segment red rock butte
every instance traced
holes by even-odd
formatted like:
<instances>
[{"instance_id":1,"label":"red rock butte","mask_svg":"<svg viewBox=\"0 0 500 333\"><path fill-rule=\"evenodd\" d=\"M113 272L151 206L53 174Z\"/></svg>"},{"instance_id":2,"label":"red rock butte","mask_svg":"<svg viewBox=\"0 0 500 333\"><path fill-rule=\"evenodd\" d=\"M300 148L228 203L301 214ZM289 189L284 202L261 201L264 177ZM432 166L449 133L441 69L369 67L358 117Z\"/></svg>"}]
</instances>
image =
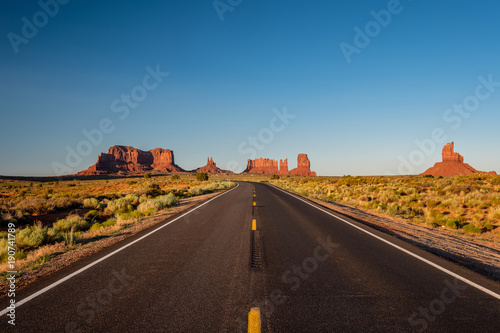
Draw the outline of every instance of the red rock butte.
<instances>
[{"instance_id":1,"label":"red rock butte","mask_svg":"<svg viewBox=\"0 0 500 333\"><path fill-rule=\"evenodd\" d=\"M108 153L102 153L98 156L97 163L87 169L78 173L77 175L94 175L117 174L141 174L153 171L175 173L186 172L174 163L174 156L172 150L158 148L148 151L144 151L128 146L120 146L116 145L109 148Z\"/></svg>"},{"instance_id":2,"label":"red rock butte","mask_svg":"<svg viewBox=\"0 0 500 333\"><path fill-rule=\"evenodd\" d=\"M214 162L212 157L208 158L207 159L207 165L206 165L195 170L194 172L200 173L204 172L205 173L214 173L212 174L218 173L222 173L231 174L234 172L227 170L223 170L217 167L215 162Z\"/></svg>"},{"instance_id":3,"label":"red rock butte","mask_svg":"<svg viewBox=\"0 0 500 333\"><path fill-rule=\"evenodd\" d=\"M308 176L316 176L316 173L310 170L310 162L308 158L307 154L299 154L297 160L297 168L288 171L288 163L287 159L281 160L280 159L278 168L278 161L273 159L265 158L260 158L252 160L250 159L247 160L247 168L242 172L248 173L271 174L291 175Z\"/></svg>"},{"instance_id":4,"label":"red rock butte","mask_svg":"<svg viewBox=\"0 0 500 333\"><path fill-rule=\"evenodd\" d=\"M468 164L464 162L463 156L456 152L454 152L454 142L446 144L443 148L442 153L442 162L435 163L435 165L424 172L420 175L446 176L463 175L467 175L476 173L481 174L485 174L496 175L495 171L486 172L478 171Z\"/></svg>"}]
</instances>

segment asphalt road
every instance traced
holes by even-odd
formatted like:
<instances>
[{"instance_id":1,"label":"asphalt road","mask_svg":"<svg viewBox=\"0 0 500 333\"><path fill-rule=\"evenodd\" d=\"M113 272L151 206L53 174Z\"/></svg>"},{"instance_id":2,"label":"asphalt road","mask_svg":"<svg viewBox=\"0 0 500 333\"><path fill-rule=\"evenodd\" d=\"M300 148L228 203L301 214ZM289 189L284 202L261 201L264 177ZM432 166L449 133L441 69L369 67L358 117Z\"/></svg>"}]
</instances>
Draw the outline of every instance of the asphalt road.
<instances>
[{"instance_id":1,"label":"asphalt road","mask_svg":"<svg viewBox=\"0 0 500 333\"><path fill-rule=\"evenodd\" d=\"M246 332L248 311L257 305L262 311L262 332L500 332L500 300L442 270L448 270L496 294L500 294L500 284L414 247L397 239L346 218L338 219L280 190L264 184L241 183L238 187L220 196L177 220L173 218L65 269L18 292L15 297L18 302L99 260L106 258L16 308L16 327L11 327L5 315L1 317L0 332ZM6 308L8 299L1 299L1 309ZM252 232L252 219L256 222L256 230ZM163 228L143 237L160 226ZM426 260L440 268L433 267Z\"/></svg>"}]
</instances>

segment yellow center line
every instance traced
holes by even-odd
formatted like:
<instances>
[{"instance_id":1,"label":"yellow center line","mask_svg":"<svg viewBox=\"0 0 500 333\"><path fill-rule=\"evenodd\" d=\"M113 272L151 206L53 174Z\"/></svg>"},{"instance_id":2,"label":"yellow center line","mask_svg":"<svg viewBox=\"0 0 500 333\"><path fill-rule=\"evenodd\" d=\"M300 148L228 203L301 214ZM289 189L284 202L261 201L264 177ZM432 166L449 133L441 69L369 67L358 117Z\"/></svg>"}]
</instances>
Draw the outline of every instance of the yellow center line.
<instances>
[{"instance_id":1,"label":"yellow center line","mask_svg":"<svg viewBox=\"0 0 500 333\"><path fill-rule=\"evenodd\" d=\"M260 308L256 307L252 308L248 315L248 333L260 333L261 331L261 323L260 312Z\"/></svg>"},{"instance_id":2,"label":"yellow center line","mask_svg":"<svg viewBox=\"0 0 500 333\"><path fill-rule=\"evenodd\" d=\"M253 202L253 206L256 206L256 202Z\"/></svg>"},{"instance_id":3,"label":"yellow center line","mask_svg":"<svg viewBox=\"0 0 500 333\"><path fill-rule=\"evenodd\" d=\"M252 221L252 230L257 230L256 221L254 218Z\"/></svg>"}]
</instances>

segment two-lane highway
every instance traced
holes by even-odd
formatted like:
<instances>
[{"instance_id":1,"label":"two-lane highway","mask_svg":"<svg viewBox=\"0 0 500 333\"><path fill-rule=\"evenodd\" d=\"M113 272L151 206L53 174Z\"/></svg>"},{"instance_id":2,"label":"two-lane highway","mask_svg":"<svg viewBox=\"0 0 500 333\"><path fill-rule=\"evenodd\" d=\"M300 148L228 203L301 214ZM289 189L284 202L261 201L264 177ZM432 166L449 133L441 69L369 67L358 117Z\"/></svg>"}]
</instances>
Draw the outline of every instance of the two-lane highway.
<instances>
[{"instance_id":1,"label":"two-lane highway","mask_svg":"<svg viewBox=\"0 0 500 333\"><path fill-rule=\"evenodd\" d=\"M241 182L238 187L221 195L181 218L172 218L155 227L74 265L17 293L16 300L21 300L75 272L82 271L17 308L15 330L21 332L235 332L246 332L248 310L256 306L262 310L262 332L500 332L500 300L449 274L448 270L495 293L500 293L499 284L389 236L347 219L338 219L297 198L269 185ZM261 257L263 267L252 267L252 246ZM4 314L0 327L1 332L11 329ZM93 266L87 267L101 258L106 258ZM2 299L2 308L7 307L6 299ZM433 267L427 260L441 268Z\"/></svg>"}]
</instances>

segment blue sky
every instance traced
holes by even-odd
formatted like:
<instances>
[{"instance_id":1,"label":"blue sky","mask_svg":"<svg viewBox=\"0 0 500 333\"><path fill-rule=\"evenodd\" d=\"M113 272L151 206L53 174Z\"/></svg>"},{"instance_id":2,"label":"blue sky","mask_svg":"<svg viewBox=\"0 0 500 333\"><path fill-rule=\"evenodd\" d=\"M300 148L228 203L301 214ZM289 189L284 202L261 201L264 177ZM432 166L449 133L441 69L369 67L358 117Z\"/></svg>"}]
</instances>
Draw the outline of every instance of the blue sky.
<instances>
[{"instance_id":1,"label":"blue sky","mask_svg":"<svg viewBox=\"0 0 500 333\"><path fill-rule=\"evenodd\" d=\"M75 174L95 163L97 156L113 145L128 145L145 150L161 147L174 150L176 163L187 170L205 165L207 156L213 156L219 167L241 171L250 157L288 158L290 168L295 167L297 153L308 153L313 169L320 175L375 175L422 172L440 159L441 149L445 142L455 141L455 148L475 169L500 171L500 156L496 153L500 136L498 129L500 117L500 5L496 2L408 0L394 1L295 1L219 0L216 9L213 1L61 1L56 9L54 0L24 1L6 0L0 4L1 37L0 48L0 175L55 175L59 169ZM103 133L91 143L82 132ZM437 129L443 130L437 141L431 133ZM162 73L156 81L149 73L156 70ZM67 161L68 149L79 156ZM453 111L454 105L466 107L462 113ZM286 112L285 122L273 118ZM107 123L106 134L99 127L103 120ZM127 95L132 96L129 106L122 98ZM345 48L353 52L346 57Z\"/></svg>"}]
</instances>

